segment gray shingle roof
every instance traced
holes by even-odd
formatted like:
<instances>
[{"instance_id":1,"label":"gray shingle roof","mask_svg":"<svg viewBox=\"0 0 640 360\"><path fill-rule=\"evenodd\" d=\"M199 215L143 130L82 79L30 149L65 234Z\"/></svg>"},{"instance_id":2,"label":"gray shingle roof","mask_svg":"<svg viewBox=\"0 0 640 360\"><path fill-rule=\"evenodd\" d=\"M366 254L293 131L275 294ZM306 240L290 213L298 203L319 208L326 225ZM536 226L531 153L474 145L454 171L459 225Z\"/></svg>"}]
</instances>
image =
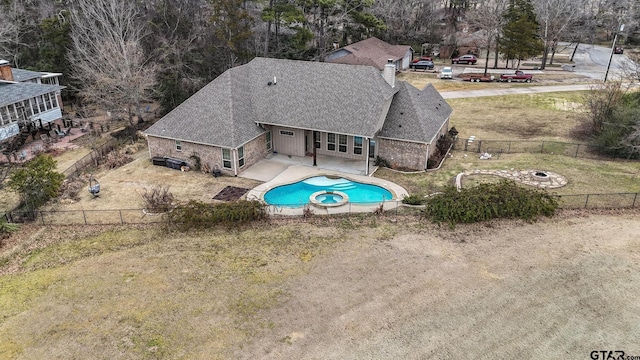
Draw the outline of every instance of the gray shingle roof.
<instances>
[{"instance_id":1,"label":"gray shingle roof","mask_svg":"<svg viewBox=\"0 0 640 360\"><path fill-rule=\"evenodd\" d=\"M58 91L64 89L64 86L39 84L28 82L22 82L20 83L0 83L0 107L8 105L37 96L52 92Z\"/></svg>"},{"instance_id":2,"label":"gray shingle roof","mask_svg":"<svg viewBox=\"0 0 640 360\"><path fill-rule=\"evenodd\" d=\"M14 80L14 81L19 82L23 82L34 79L40 78L45 75L47 74L45 73L44 73L33 71L23 69L11 68L12 72Z\"/></svg>"},{"instance_id":3,"label":"gray shingle roof","mask_svg":"<svg viewBox=\"0 0 640 360\"><path fill-rule=\"evenodd\" d=\"M452 108L448 104L430 83L422 92L406 82L398 81L396 83L399 90L392 103L382 130L377 136L381 137L425 143L432 143L435 139L442 125L452 112Z\"/></svg>"},{"instance_id":4,"label":"gray shingle roof","mask_svg":"<svg viewBox=\"0 0 640 360\"><path fill-rule=\"evenodd\" d=\"M251 103L250 84L247 80L248 75L243 71L243 67L237 67L227 71L207 85L157 122L145 132L150 135L222 147L236 148L264 132L254 121L253 107Z\"/></svg>"},{"instance_id":5,"label":"gray shingle roof","mask_svg":"<svg viewBox=\"0 0 640 360\"><path fill-rule=\"evenodd\" d=\"M381 73L372 67L262 58L256 58L249 63L229 70L199 91L160 120L145 132L150 135L227 147L237 147L256 137L263 131L255 123L261 123L371 137L376 133L378 120L384 115L386 101L398 90L390 87L382 77Z\"/></svg>"},{"instance_id":6,"label":"gray shingle roof","mask_svg":"<svg viewBox=\"0 0 640 360\"><path fill-rule=\"evenodd\" d=\"M403 58L411 48L409 45L392 45L375 37L374 37L348 45L342 48L352 53L346 56L337 58L329 62L356 65L372 65L382 71L389 58L397 61Z\"/></svg>"}]
</instances>

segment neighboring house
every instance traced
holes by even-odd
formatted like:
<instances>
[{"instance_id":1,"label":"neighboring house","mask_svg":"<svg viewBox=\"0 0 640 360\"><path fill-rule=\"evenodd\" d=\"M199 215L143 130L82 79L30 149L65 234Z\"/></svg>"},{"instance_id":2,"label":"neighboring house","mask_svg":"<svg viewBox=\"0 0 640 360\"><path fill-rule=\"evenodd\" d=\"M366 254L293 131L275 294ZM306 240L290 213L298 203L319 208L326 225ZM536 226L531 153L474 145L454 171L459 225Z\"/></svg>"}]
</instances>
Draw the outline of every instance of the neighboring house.
<instances>
[{"instance_id":1,"label":"neighboring house","mask_svg":"<svg viewBox=\"0 0 640 360\"><path fill-rule=\"evenodd\" d=\"M382 71L389 59L392 59L397 71L408 69L413 57L413 49L407 45L391 45L377 38L373 37L368 39L355 43L346 46L329 53L325 59L326 62L353 65L365 65L372 66Z\"/></svg>"},{"instance_id":2,"label":"neighboring house","mask_svg":"<svg viewBox=\"0 0 640 360\"><path fill-rule=\"evenodd\" d=\"M22 133L27 133L34 129L42 128L46 125L62 118L62 105L60 92L64 87L58 85L58 77L63 74L39 72L12 68L7 60L0 60L0 143L9 140Z\"/></svg>"},{"instance_id":3,"label":"neighboring house","mask_svg":"<svg viewBox=\"0 0 640 360\"><path fill-rule=\"evenodd\" d=\"M448 131L449 117L453 110L430 84L422 92L407 83L395 80L395 66L389 63L383 74L373 67L262 58L256 58L247 64L230 69L211 82L145 131L151 157L168 157L188 162L192 155L199 156L202 164L236 175L272 152L303 157L315 153L362 161L367 174L370 160L378 156L387 160L392 166L409 169L425 169L427 160L435 150L435 142Z\"/></svg>"}]
</instances>

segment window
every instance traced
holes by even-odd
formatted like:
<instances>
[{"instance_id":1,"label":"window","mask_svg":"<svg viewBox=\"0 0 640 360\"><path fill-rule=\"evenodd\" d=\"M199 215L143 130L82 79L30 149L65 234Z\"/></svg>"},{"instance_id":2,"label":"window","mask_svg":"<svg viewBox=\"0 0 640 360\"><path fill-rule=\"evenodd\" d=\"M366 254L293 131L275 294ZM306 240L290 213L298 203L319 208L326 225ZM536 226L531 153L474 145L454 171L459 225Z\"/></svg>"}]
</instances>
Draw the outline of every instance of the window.
<instances>
[{"instance_id":1,"label":"window","mask_svg":"<svg viewBox=\"0 0 640 360\"><path fill-rule=\"evenodd\" d=\"M339 152L347 153L347 135L341 135L343 134L339 135Z\"/></svg>"},{"instance_id":2,"label":"window","mask_svg":"<svg viewBox=\"0 0 640 360\"><path fill-rule=\"evenodd\" d=\"M286 136L290 136L292 137L296 134L292 131L284 130L280 130L280 135Z\"/></svg>"},{"instance_id":3,"label":"window","mask_svg":"<svg viewBox=\"0 0 640 360\"><path fill-rule=\"evenodd\" d=\"M43 95L45 99L46 104L46 108L47 110L51 110L53 107L51 102L51 98L50 94L46 94L44 95Z\"/></svg>"},{"instance_id":4,"label":"window","mask_svg":"<svg viewBox=\"0 0 640 360\"><path fill-rule=\"evenodd\" d=\"M37 99L35 98L33 98L29 100L31 109L32 109L34 115L36 115L40 113L37 102Z\"/></svg>"},{"instance_id":5,"label":"window","mask_svg":"<svg viewBox=\"0 0 640 360\"><path fill-rule=\"evenodd\" d=\"M43 96L42 95L35 98L37 99L40 111L41 112L45 112L46 110L46 109Z\"/></svg>"},{"instance_id":6,"label":"window","mask_svg":"<svg viewBox=\"0 0 640 360\"><path fill-rule=\"evenodd\" d=\"M313 133L314 138L315 148L321 148L321 136L319 132L315 131Z\"/></svg>"},{"instance_id":7,"label":"window","mask_svg":"<svg viewBox=\"0 0 640 360\"><path fill-rule=\"evenodd\" d=\"M52 103L54 108L57 108L58 106L57 100L57 96L54 94L52 94L51 97Z\"/></svg>"},{"instance_id":8,"label":"window","mask_svg":"<svg viewBox=\"0 0 640 360\"><path fill-rule=\"evenodd\" d=\"M182 146L181 141L177 140L176 139L175 144L176 151L182 151Z\"/></svg>"},{"instance_id":9,"label":"window","mask_svg":"<svg viewBox=\"0 0 640 360\"><path fill-rule=\"evenodd\" d=\"M337 134L332 133L328 133L327 136L327 150L331 151L335 151L336 147L336 142L335 135Z\"/></svg>"},{"instance_id":10,"label":"window","mask_svg":"<svg viewBox=\"0 0 640 360\"><path fill-rule=\"evenodd\" d=\"M354 136L354 142L353 153L356 154L361 155L362 153L363 140L362 137L356 136Z\"/></svg>"},{"instance_id":11,"label":"window","mask_svg":"<svg viewBox=\"0 0 640 360\"><path fill-rule=\"evenodd\" d=\"M266 134L266 148L268 151L272 149L272 142L271 131L268 131Z\"/></svg>"},{"instance_id":12,"label":"window","mask_svg":"<svg viewBox=\"0 0 640 360\"><path fill-rule=\"evenodd\" d=\"M230 149L224 148L222 149L223 161L223 167L229 169L233 168L232 167L231 157L231 153Z\"/></svg>"},{"instance_id":13,"label":"window","mask_svg":"<svg viewBox=\"0 0 640 360\"><path fill-rule=\"evenodd\" d=\"M245 163L244 156L244 147L242 146L238 148L238 157L239 167L243 167Z\"/></svg>"}]
</instances>

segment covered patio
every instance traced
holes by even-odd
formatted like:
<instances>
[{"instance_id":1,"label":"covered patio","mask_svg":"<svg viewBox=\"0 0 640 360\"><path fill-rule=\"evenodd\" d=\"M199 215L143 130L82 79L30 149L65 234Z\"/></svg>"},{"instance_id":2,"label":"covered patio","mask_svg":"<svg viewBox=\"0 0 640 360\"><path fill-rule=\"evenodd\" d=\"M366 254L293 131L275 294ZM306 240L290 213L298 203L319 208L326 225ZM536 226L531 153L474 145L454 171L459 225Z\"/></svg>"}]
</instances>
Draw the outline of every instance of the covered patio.
<instances>
[{"instance_id":1,"label":"covered patio","mask_svg":"<svg viewBox=\"0 0 640 360\"><path fill-rule=\"evenodd\" d=\"M316 159L316 166L313 166L313 157L309 156L295 156L276 153L271 153L264 159L253 165L238 175L242 177L267 182L279 175L291 166L306 166L322 170L327 170L342 173L365 176L365 160L355 160L325 155L317 154ZM371 174L378 168L373 163L373 159L370 159L368 173Z\"/></svg>"}]
</instances>

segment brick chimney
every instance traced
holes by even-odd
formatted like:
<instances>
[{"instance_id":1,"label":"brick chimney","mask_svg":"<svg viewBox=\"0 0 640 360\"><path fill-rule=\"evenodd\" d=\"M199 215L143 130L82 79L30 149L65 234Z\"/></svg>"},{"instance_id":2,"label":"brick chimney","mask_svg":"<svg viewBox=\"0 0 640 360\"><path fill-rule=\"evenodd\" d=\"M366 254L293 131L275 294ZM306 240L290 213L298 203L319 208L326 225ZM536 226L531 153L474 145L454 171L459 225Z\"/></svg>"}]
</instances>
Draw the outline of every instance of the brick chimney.
<instances>
[{"instance_id":1,"label":"brick chimney","mask_svg":"<svg viewBox=\"0 0 640 360\"><path fill-rule=\"evenodd\" d=\"M396 67L394 63L393 64L393 59L388 59L388 63L386 64L385 64L383 72L383 77L388 83L392 88L395 87L395 81Z\"/></svg>"},{"instance_id":2,"label":"brick chimney","mask_svg":"<svg viewBox=\"0 0 640 360\"><path fill-rule=\"evenodd\" d=\"M0 80L10 81L14 81L14 80L10 64L7 60L1 60L0 58Z\"/></svg>"}]
</instances>

